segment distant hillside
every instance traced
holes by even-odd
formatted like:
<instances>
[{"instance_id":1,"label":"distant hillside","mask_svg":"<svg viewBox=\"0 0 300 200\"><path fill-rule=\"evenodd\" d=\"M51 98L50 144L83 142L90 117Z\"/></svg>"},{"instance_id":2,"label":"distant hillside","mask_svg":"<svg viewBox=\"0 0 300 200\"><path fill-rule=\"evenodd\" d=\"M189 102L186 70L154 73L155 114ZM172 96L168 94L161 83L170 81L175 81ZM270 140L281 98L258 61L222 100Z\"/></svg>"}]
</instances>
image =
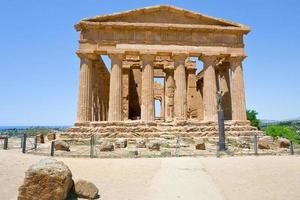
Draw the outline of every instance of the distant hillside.
<instances>
[{"instance_id":1,"label":"distant hillside","mask_svg":"<svg viewBox=\"0 0 300 200\"><path fill-rule=\"evenodd\" d=\"M286 120L261 120L261 124L260 125L262 129L263 129L268 126L273 125L281 125L288 126L292 127L296 129L299 134L300 132L300 117L298 118Z\"/></svg>"}]
</instances>

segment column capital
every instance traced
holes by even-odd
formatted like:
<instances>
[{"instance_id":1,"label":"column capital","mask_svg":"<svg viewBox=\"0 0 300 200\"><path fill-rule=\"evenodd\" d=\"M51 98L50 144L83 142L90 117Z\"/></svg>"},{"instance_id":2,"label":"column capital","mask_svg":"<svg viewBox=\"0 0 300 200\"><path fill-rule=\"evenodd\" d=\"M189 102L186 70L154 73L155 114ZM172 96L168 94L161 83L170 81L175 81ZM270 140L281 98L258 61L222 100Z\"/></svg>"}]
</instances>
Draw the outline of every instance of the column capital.
<instances>
[{"instance_id":1,"label":"column capital","mask_svg":"<svg viewBox=\"0 0 300 200\"><path fill-rule=\"evenodd\" d=\"M86 53L76 52L77 56L81 59L86 59L95 60L99 59L99 55L98 55L94 53Z\"/></svg>"},{"instance_id":2,"label":"column capital","mask_svg":"<svg viewBox=\"0 0 300 200\"><path fill-rule=\"evenodd\" d=\"M228 59L228 60L230 63L231 64L241 63L246 57L247 56L230 56Z\"/></svg>"},{"instance_id":3,"label":"column capital","mask_svg":"<svg viewBox=\"0 0 300 200\"><path fill-rule=\"evenodd\" d=\"M200 60L206 64L209 65L215 65L219 62L220 58L219 55L215 54L203 54L199 57L199 61Z\"/></svg>"}]
</instances>

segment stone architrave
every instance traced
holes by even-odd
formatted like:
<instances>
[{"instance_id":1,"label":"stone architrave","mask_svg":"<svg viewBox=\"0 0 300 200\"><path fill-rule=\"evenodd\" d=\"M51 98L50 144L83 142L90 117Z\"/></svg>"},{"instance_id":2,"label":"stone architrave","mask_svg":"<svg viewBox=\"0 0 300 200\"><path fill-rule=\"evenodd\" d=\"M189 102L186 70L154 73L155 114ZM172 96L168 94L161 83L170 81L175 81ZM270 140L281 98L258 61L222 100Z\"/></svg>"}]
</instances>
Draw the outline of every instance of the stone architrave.
<instances>
[{"instance_id":1,"label":"stone architrave","mask_svg":"<svg viewBox=\"0 0 300 200\"><path fill-rule=\"evenodd\" d=\"M203 97L204 117L204 121L217 121L217 103L216 94L217 90L216 81L216 77L215 68L217 63L218 57L214 55L203 55L202 54L201 59L204 63L204 76Z\"/></svg>"},{"instance_id":2,"label":"stone architrave","mask_svg":"<svg viewBox=\"0 0 300 200\"><path fill-rule=\"evenodd\" d=\"M247 120L246 113L245 96L244 87L243 73L242 62L245 57L244 56L240 56L238 57L231 57L230 60L231 74L232 72L231 79L231 91L232 111L232 120L241 121L245 121Z\"/></svg>"},{"instance_id":3,"label":"stone architrave","mask_svg":"<svg viewBox=\"0 0 300 200\"><path fill-rule=\"evenodd\" d=\"M179 54L173 56L174 62L175 72L174 70L175 88L175 99L174 97L175 104L174 109L175 113L175 118L178 119L182 120L186 119L187 113L187 90L186 85L187 87L186 81L186 77L185 60L188 56L185 54Z\"/></svg>"},{"instance_id":4,"label":"stone architrave","mask_svg":"<svg viewBox=\"0 0 300 200\"><path fill-rule=\"evenodd\" d=\"M155 55L147 55L147 54L141 56L142 64L142 86L141 113L141 119L144 121L154 121L154 97L153 84L154 80L153 73L153 64L155 57Z\"/></svg>"},{"instance_id":5,"label":"stone architrave","mask_svg":"<svg viewBox=\"0 0 300 200\"><path fill-rule=\"evenodd\" d=\"M78 54L81 60L80 71L79 89L78 96L77 120L77 123L92 121L92 89L93 81L93 64L94 62L97 58L97 56L92 54Z\"/></svg>"},{"instance_id":6,"label":"stone architrave","mask_svg":"<svg viewBox=\"0 0 300 200\"><path fill-rule=\"evenodd\" d=\"M122 61L125 55L121 54L110 54L111 62L111 68L112 66L111 72L110 83L109 104L109 108L108 121L122 121Z\"/></svg>"}]
</instances>

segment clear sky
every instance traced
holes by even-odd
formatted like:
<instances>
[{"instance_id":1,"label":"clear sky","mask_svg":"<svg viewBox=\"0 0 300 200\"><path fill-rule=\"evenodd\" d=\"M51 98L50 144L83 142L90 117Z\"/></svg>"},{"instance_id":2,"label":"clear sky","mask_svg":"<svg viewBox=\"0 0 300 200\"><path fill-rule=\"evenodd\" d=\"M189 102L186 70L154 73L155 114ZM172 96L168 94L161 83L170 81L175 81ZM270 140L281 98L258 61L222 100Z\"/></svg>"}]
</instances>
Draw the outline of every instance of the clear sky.
<instances>
[{"instance_id":1,"label":"clear sky","mask_svg":"<svg viewBox=\"0 0 300 200\"><path fill-rule=\"evenodd\" d=\"M288 119L300 116L300 85L299 81L300 71L300 0L228 0L224 1L216 0L168 0L163 1L153 0L63 0L0 0L0 7L0 125L71 125L75 122L79 68L79 60L75 54L78 43L78 34L73 27L82 18L159 4L169 4L205 14L241 23L251 27L252 32L246 36L245 43L248 56L244 63L244 71L247 108L258 110L260 119Z\"/></svg>"}]
</instances>

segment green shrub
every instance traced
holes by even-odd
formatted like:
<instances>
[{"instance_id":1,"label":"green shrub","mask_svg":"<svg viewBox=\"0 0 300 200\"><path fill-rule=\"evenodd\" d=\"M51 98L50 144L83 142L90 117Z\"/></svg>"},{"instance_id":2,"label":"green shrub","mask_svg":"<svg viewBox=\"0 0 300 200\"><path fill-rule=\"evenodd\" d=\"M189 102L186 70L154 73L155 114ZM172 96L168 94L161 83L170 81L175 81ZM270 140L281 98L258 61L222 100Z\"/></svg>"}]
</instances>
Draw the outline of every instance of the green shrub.
<instances>
[{"instance_id":1,"label":"green shrub","mask_svg":"<svg viewBox=\"0 0 300 200\"><path fill-rule=\"evenodd\" d=\"M246 115L247 113L247 120L249 120L251 125L252 126L257 127L260 131L260 120L258 119L257 118L258 113L254 110L247 110Z\"/></svg>"},{"instance_id":2,"label":"green shrub","mask_svg":"<svg viewBox=\"0 0 300 200\"><path fill-rule=\"evenodd\" d=\"M296 132L296 130L290 127L286 126L276 125L272 125L274 126L268 126L265 131L267 135L274 137L272 138L274 139L280 137L282 137L290 140L294 142L294 143L298 143L299 138Z\"/></svg>"}]
</instances>

